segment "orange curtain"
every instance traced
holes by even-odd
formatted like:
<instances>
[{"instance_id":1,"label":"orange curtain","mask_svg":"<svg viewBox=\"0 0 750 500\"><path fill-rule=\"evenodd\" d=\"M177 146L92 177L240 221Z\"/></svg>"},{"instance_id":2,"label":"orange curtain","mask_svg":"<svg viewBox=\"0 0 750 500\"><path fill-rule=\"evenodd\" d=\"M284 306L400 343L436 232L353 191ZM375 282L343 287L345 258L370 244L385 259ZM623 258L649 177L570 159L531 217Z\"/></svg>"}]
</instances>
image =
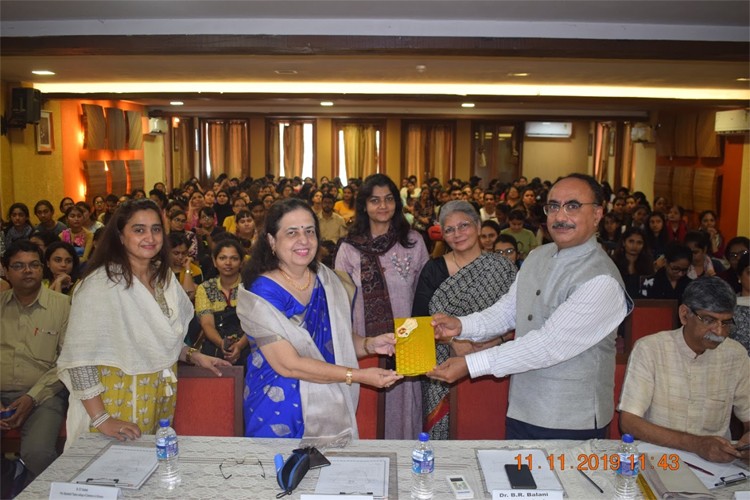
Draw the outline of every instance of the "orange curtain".
<instances>
[{"instance_id":1,"label":"orange curtain","mask_svg":"<svg viewBox=\"0 0 750 500\"><path fill-rule=\"evenodd\" d=\"M193 120L189 118L181 119L178 127L174 129L173 140L173 153L172 186L178 186L190 179L194 174L195 149L193 145L194 129Z\"/></svg>"},{"instance_id":2,"label":"orange curtain","mask_svg":"<svg viewBox=\"0 0 750 500\"><path fill-rule=\"evenodd\" d=\"M227 166L225 161L226 143L226 136L224 123L220 122L209 122L207 125L207 156L210 166L211 178L215 178L223 173L227 173Z\"/></svg>"},{"instance_id":3,"label":"orange curtain","mask_svg":"<svg viewBox=\"0 0 750 500\"><path fill-rule=\"evenodd\" d=\"M210 167L210 178L214 179L221 174L226 174L231 178L236 177L242 179L249 174L249 162L248 130L247 121L242 120L234 121L209 121L205 123L206 137L206 162Z\"/></svg>"},{"instance_id":4,"label":"orange curtain","mask_svg":"<svg viewBox=\"0 0 750 500\"><path fill-rule=\"evenodd\" d=\"M415 175L420 183L427 177L437 177L444 181L452 177L454 170L454 132L452 126L439 124L410 124L407 129L406 148L406 169L405 176Z\"/></svg>"},{"instance_id":5,"label":"orange curtain","mask_svg":"<svg viewBox=\"0 0 750 500\"><path fill-rule=\"evenodd\" d=\"M598 182L607 181L610 144L610 124L607 122L596 122L596 144L594 160L594 176Z\"/></svg>"},{"instance_id":6,"label":"orange curtain","mask_svg":"<svg viewBox=\"0 0 750 500\"><path fill-rule=\"evenodd\" d=\"M227 164L227 173L230 178L236 177L242 179L250 174L248 160L247 121L233 121L228 124L228 131Z\"/></svg>"},{"instance_id":7,"label":"orange curtain","mask_svg":"<svg viewBox=\"0 0 750 500\"><path fill-rule=\"evenodd\" d=\"M304 152L303 129L303 123L299 122L290 122L284 129L283 137L284 151L284 176L290 178L302 175Z\"/></svg>"},{"instance_id":8,"label":"orange curtain","mask_svg":"<svg viewBox=\"0 0 750 500\"><path fill-rule=\"evenodd\" d=\"M426 154L425 145L427 141L427 132L423 125L415 124L410 124L407 131L406 150L406 171L404 176L416 175L419 179L419 173L424 170L426 163Z\"/></svg>"},{"instance_id":9,"label":"orange curtain","mask_svg":"<svg viewBox=\"0 0 750 500\"><path fill-rule=\"evenodd\" d=\"M366 125L358 124L347 124L342 127L344 139L344 157L346 173L347 178L364 178L370 175L378 172L378 150L376 138L377 128L370 124Z\"/></svg>"}]
</instances>

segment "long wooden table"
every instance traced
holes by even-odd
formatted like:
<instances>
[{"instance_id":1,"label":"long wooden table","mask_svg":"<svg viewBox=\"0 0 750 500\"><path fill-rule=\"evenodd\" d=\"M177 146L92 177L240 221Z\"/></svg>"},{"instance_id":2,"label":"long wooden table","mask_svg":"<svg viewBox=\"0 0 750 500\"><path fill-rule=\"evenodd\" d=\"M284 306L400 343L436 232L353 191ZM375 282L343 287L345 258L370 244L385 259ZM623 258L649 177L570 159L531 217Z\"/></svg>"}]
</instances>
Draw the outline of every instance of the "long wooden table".
<instances>
[{"instance_id":1,"label":"long wooden table","mask_svg":"<svg viewBox=\"0 0 750 500\"><path fill-rule=\"evenodd\" d=\"M286 456L300 443L296 440L205 437L181 436L179 440L182 484L173 492L159 488L156 472L140 490L122 490L125 497L153 499L160 498L200 499L216 498L239 499L274 499L280 491L276 481L273 456L279 452ZM601 494L576 470L581 456L613 454L619 448L619 442L607 440L574 441L489 441L455 440L433 442L435 453L435 499L453 499L445 479L447 474L462 474L467 478L477 498L492 498L485 490L476 455L476 449L541 448L554 455L558 465L560 455L565 454L566 470L557 471L569 499L614 498L614 473L609 470L590 470L586 473L605 491ZM98 434L88 434L83 436L67 451L62 455L17 498L24 499L48 498L51 482L68 482L113 441ZM408 499L410 495L412 441L359 440L342 449L323 450L331 454L395 454L398 498ZM310 471L290 498L299 498L301 493L314 493L319 471ZM233 477L224 480L218 466L227 459L244 459L244 465L233 465L228 471ZM749 489L746 484L715 491L717 498L731 498L735 490ZM134 446L154 446L154 436L144 435L140 440L128 443ZM266 477L262 477L258 459Z\"/></svg>"}]
</instances>

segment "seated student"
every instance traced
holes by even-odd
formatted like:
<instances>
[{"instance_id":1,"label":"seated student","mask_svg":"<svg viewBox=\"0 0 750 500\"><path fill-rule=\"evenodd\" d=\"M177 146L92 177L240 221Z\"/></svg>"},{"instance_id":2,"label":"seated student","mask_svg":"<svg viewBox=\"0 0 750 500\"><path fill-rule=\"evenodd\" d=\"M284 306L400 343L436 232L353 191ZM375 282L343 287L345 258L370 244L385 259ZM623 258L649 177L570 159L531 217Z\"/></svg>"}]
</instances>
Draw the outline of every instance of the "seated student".
<instances>
[{"instance_id":1,"label":"seated student","mask_svg":"<svg viewBox=\"0 0 750 500\"><path fill-rule=\"evenodd\" d=\"M482 222L479 237L479 241L481 246L482 252L492 253L494 250L493 246L500 232L500 227L496 221L490 219Z\"/></svg>"},{"instance_id":2,"label":"seated student","mask_svg":"<svg viewBox=\"0 0 750 500\"><path fill-rule=\"evenodd\" d=\"M632 297L637 297L644 277L654 274L653 258L647 245L645 233L641 229L634 227L630 227L623 234L612 257L619 270L628 293Z\"/></svg>"},{"instance_id":3,"label":"seated student","mask_svg":"<svg viewBox=\"0 0 750 500\"><path fill-rule=\"evenodd\" d=\"M198 221L198 225L192 229L196 236L198 249L198 262L203 272L205 279L213 278L218 275L211 256L215 245L215 237L225 231L223 227L217 225L215 209L211 206L204 206L200 211L200 215Z\"/></svg>"},{"instance_id":4,"label":"seated student","mask_svg":"<svg viewBox=\"0 0 750 500\"><path fill-rule=\"evenodd\" d=\"M702 276L714 276L716 273L711 259L708 253L710 242L709 238L707 234L699 231L690 231L685 235L684 244L692 251L692 258L690 267L687 274L690 279L695 279Z\"/></svg>"},{"instance_id":5,"label":"seated student","mask_svg":"<svg viewBox=\"0 0 750 500\"><path fill-rule=\"evenodd\" d=\"M201 284L203 280L202 272L199 266L193 263L193 259L188 254L188 242L185 236L179 233L170 233L168 236L171 250L170 255L170 267L179 282L191 301L194 301L197 285Z\"/></svg>"},{"instance_id":6,"label":"seated student","mask_svg":"<svg viewBox=\"0 0 750 500\"><path fill-rule=\"evenodd\" d=\"M0 430L17 429L21 431L20 463L7 464L3 454L3 498L12 497L11 486L17 491L47 468L57 457L56 440L65 415L66 394L57 374L56 361L63 343L70 307L70 298L42 286L43 256L40 247L27 240L19 240L10 245L1 258L8 280L14 288L0 293L0 329L2 336L0 343L0 355L3 360L0 379L0 410L14 409L15 413L0 419Z\"/></svg>"},{"instance_id":7,"label":"seated student","mask_svg":"<svg viewBox=\"0 0 750 500\"><path fill-rule=\"evenodd\" d=\"M513 263L517 270L520 268L524 260L519 259L518 247L517 242L513 236L505 234L500 234L495 241L493 249L495 253L502 255Z\"/></svg>"},{"instance_id":8,"label":"seated student","mask_svg":"<svg viewBox=\"0 0 750 500\"><path fill-rule=\"evenodd\" d=\"M334 254L339 240L343 238L347 235L347 225L345 219L333 211L335 198L332 194L327 193L322 196L321 207L322 209L320 215L318 215L320 232L320 258L323 263L330 267L334 266Z\"/></svg>"},{"instance_id":9,"label":"seated student","mask_svg":"<svg viewBox=\"0 0 750 500\"><path fill-rule=\"evenodd\" d=\"M685 291L679 313L682 328L650 335L637 341L630 356L619 406L621 429L639 439L663 446L693 452L705 459L715 462L728 462L738 458L748 459L748 451L738 452L737 447L750 441L750 360L745 349L737 342L728 338L736 300L734 293L727 284L717 277L704 277L693 281ZM736 415L744 424L744 433L736 447L730 441L730 420L733 407Z\"/></svg>"},{"instance_id":10,"label":"seated student","mask_svg":"<svg viewBox=\"0 0 750 500\"><path fill-rule=\"evenodd\" d=\"M93 233L84 227L84 209L75 204L66 211L68 228L62 231L59 236L62 241L72 244L81 262L85 262L88 258L91 252L93 243Z\"/></svg>"},{"instance_id":11,"label":"seated student","mask_svg":"<svg viewBox=\"0 0 750 500\"><path fill-rule=\"evenodd\" d=\"M60 241L49 244L45 251L45 268L43 273L45 285L55 292L70 295L79 276L80 268L80 262L77 253L71 244Z\"/></svg>"},{"instance_id":12,"label":"seated student","mask_svg":"<svg viewBox=\"0 0 750 500\"><path fill-rule=\"evenodd\" d=\"M726 260L729 264L729 268L718 275L726 281L729 285L733 287L734 291L739 293L741 289L737 268L739 260L742 256L747 255L750 248L750 239L744 236L737 236L729 241L726 246L725 255Z\"/></svg>"},{"instance_id":13,"label":"seated student","mask_svg":"<svg viewBox=\"0 0 750 500\"><path fill-rule=\"evenodd\" d=\"M514 237L517 241L520 254L519 257L525 259L531 251L538 246L537 236L531 231L524 228L525 213L519 210L512 210L508 217L509 227L501 231L501 234L508 234Z\"/></svg>"},{"instance_id":14,"label":"seated student","mask_svg":"<svg viewBox=\"0 0 750 500\"><path fill-rule=\"evenodd\" d=\"M205 336L201 350L205 354L225 359L233 364L245 365L249 351L249 344L247 336L243 334L236 311L238 287L241 283L240 273L245 253L239 241L229 235L217 242L212 253L219 275L200 284L196 292L195 309Z\"/></svg>"},{"instance_id":15,"label":"seated student","mask_svg":"<svg viewBox=\"0 0 750 500\"><path fill-rule=\"evenodd\" d=\"M236 221L235 224L235 232L233 233L239 240L246 252L249 253L256 236L256 230L254 220L250 211L246 209L241 209L235 216Z\"/></svg>"},{"instance_id":16,"label":"seated student","mask_svg":"<svg viewBox=\"0 0 750 500\"><path fill-rule=\"evenodd\" d=\"M54 208L49 200L39 200L34 207L34 212L40 223L35 228L35 230L40 230L49 231L58 236L67 226L63 223L54 219Z\"/></svg>"},{"instance_id":17,"label":"seated student","mask_svg":"<svg viewBox=\"0 0 750 500\"><path fill-rule=\"evenodd\" d=\"M666 265L657 271L651 276L645 278L641 285L640 292L641 298L654 299L676 299L680 302L685 289L692 280L686 276L692 260L692 253L690 249L683 245L676 242L670 242L665 249L665 259Z\"/></svg>"},{"instance_id":18,"label":"seated student","mask_svg":"<svg viewBox=\"0 0 750 500\"><path fill-rule=\"evenodd\" d=\"M227 232L235 234L236 232L236 216L239 211L247 208L247 202L242 198L238 197L232 201L232 207L233 215L225 217L222 224Z\"/></svg>"},{"instance_id":19,"label":"seated student","mask_svg":"<svg viewBox=\"0 0 750 500\"><path fill-rule=\"evenodd\" d=\"M61 241L59 237L50 231L35 229L29 237L29 240L38 245L42 250L44 252L48 246L57 241Z\"/></svg>"}]
</instances>

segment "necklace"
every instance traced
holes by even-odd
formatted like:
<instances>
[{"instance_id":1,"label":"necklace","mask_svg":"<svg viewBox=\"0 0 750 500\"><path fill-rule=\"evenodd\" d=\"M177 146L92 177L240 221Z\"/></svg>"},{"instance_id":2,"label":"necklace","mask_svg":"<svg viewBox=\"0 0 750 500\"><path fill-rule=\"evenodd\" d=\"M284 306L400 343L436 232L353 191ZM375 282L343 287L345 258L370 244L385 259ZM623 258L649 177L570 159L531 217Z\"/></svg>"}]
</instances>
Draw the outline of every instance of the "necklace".
<instances>
[{"instance_id":1,"label":"necklace","mask_svg":"<svg viewBox=\"0 0 750 500\"><path fill-rule=\"evenodd\" d=\"M311 278L311 274L309 268L306 268L307 279L307 283L303 286L299 286L292 277L287 274L280 266L278 269L282 275L295 289L299 291L303 291L307 290L310 286L312 281Z\"/></svg>"},{"instance_id":2,"label":"necklace","mask_svg":"<svg viewBox=\"0 0 750 500\"><path fill-rule=\"evenodd\" d=\"M454 250L451 254L453 258L454 263L459 270L463 268L463 266L460 266L457 262L456 256L456 252Z\"/></svg>"}]
</instances>

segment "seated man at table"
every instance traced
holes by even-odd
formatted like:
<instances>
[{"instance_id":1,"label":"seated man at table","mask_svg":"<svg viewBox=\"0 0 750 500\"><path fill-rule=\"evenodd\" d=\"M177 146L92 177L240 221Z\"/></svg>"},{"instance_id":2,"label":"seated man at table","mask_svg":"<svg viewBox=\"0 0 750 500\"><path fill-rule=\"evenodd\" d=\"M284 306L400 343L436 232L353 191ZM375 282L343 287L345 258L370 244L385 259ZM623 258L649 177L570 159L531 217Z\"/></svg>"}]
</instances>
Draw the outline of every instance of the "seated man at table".
<instances>
[{"instance_id":1,"label":"seated man at table","mask_svg":"<svg viewBox=\"0 0 750 500\"><path fill-rule=\"evenodd\" d=\"M56 361L62 345L70 308L70 298L42 286L43 255L40 248L28 240L18 240L10 246L2 257L2 264L6 271L6 275L13 288L0 294L0 357L2 364L0 383L0 410L14 413L0 419L0 430L19 429L21 437L20 454L21 460L12 467L3 461L3 492L13 480L23 484L24 469L29 470L28 481L38 475L57 457L56 442L66 411L67 394L57 375Z\"/></svg>"},{"instance_id":2,"label":"seated man at table","mask_svg":"<svg viewBox=\"0 0 750 500\"><path fill-rule=\"evenodd\" d=\"M718 462L728 462L738 458L748 459L748 451L737 451L739 446L750 442L750 358L740 343L728 338L736 298L730 286L718 277L703 277L694 281L686 288L678 314L683 327L676 330L662 332L642 338L636 343L630 356L619 406L621 429L641 440L668 447L693 452L707 460ZM736 447L731 444L729 425L733 406L737 417L744 423L744 433Z\"/></svg>"}]
</instances>

